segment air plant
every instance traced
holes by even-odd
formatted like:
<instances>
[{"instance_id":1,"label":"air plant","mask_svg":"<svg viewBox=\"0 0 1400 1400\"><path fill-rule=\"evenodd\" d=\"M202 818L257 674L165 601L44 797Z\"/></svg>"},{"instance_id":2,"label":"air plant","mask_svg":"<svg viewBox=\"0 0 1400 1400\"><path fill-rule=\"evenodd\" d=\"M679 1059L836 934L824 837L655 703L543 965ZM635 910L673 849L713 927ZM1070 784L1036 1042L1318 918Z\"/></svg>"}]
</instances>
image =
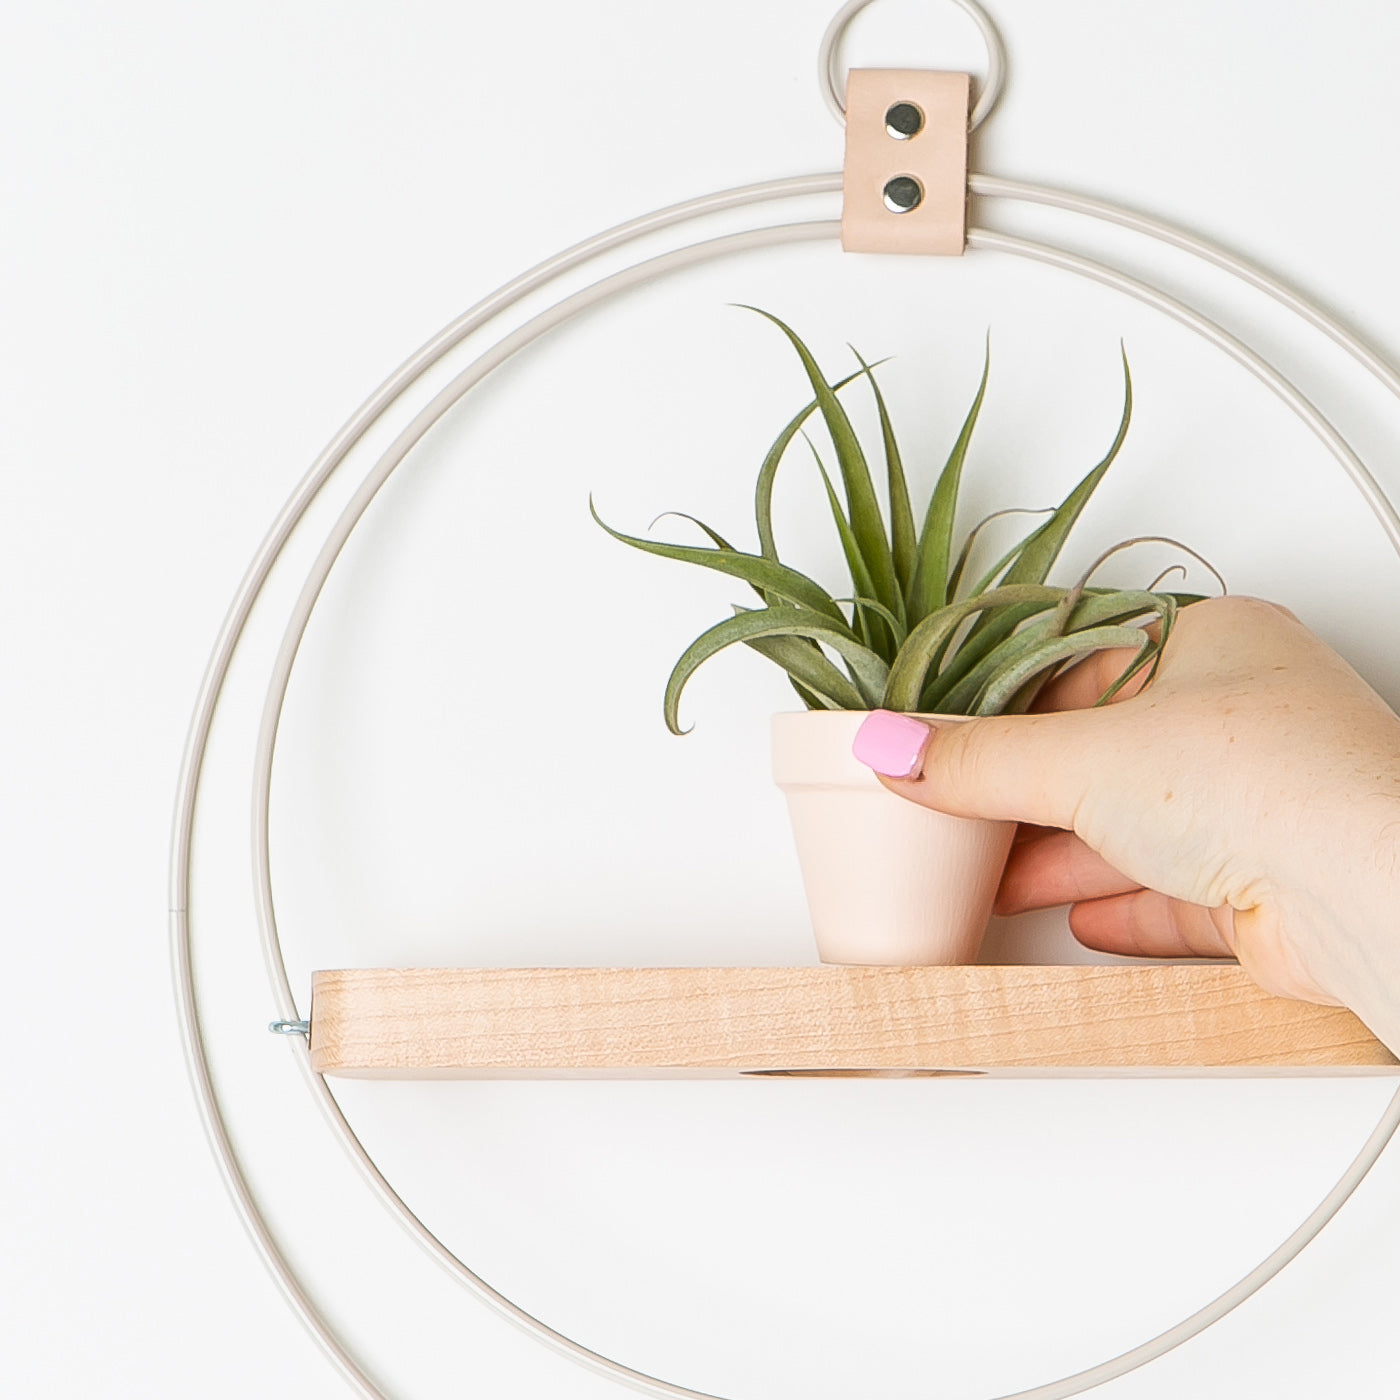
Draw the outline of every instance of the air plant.
<instances>
[{"instance_id":1,"label":"air plant","mask_svg":"<svg viewBox=\"0 0 1400 1400\"><path fill-rule=\"evenodd\" d=\"M1072 586L1053 586L1045 582L1074 524L1123 445L1131 417L1133 386L1124 353L1124 404L1117 432L1105 457L1051 511L998 511L971 528L954 553L954 523L964 463L985 395L990 360L917 529L899 446L873 367L856 352L859 369L837 382L828 382L802 339L770 313L759 311L785 334L800 358L815 397L780 432L759 469L754 499L759 553L740 550L703 522L684 515L708 537L711 547L664 543L615 531L590 509L604 531L639 550L716 570L751 585L760 605L739 607L688 646L669 675L664 698L665 723L677 735L679 697L700 664L731 645L742 643L781 666L807 708L982 715L1025 712L1055 673L1095 650L1131 647L1133 656L1099 701L1104 704L1145 667L1154 670L1180 608L1202 595L1154 591L1166 575L1141 591L1091 586L1093 574L1113 553L1150 539L1171 544L1210 567L1195 551L1163 537L1137 537L1105 550ZM839 495L819 451L809 440L852 580L848 595L836 598L814 580L780 561L772 532L772 495L777 468L812 414L818 413L830 436L842 489ZM888 527L881 509L868 458L838 394L856 380L868 380L878 412L887 485ZM1049 516L977 577L970 571L974 546L989 521L1016 513Z\"/></svg>"}]
</instances>

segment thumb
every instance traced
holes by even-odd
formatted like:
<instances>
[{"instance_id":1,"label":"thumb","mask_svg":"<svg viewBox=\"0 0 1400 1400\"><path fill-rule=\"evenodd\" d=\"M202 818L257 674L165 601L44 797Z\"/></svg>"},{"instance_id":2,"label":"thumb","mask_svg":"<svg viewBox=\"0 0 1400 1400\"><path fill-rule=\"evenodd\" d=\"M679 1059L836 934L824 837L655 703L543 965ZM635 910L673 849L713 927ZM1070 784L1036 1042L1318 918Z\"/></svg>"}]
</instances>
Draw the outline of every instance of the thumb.
<instances>
[{"instance_id":1,"label":"thumb","mask_svg":"<svg viewBox=\"0 0 1400 1400\"><path fill-rule=\"evenodd\" d=\"M957 816L1024 822L1069 830L1103 759L1102 728L1109 715L1104 710L974 718L940 717L934 720L876 709L865 719L853 743L853 755L873 770L891 791L929 808ZM1094 727L1093 746L1084 726L1087 718Z\"/></svg>"}]
</instances>

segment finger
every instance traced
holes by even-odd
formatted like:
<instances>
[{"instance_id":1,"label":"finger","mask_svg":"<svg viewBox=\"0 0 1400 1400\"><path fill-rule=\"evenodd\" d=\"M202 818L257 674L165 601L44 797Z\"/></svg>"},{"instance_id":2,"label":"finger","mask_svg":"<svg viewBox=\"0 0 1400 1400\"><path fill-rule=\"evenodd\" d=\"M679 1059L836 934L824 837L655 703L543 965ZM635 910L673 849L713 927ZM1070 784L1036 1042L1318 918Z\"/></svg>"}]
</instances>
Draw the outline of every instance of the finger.
<instances>
[{"instance_id":1,"label":"finger","mask_svg":"<svg viewBox=\"0 0 1400 1400\"><path fill-rule=\"evenodd\" d=\"M1131 665L1137 654L1134 648L1114 648L1095 653L1069 668L1046 685L1035 699L1032 709L1037 713L1091 708L1127 668ZM1128 699L1140 692L1147 682L1151 668L1143 667L1114 697L1112 704Z\"/></svg>"},{"instance_id":2,"label":"finger","mask_svg":"<svg viewBox=\"0 0 1400 1400\"><path fill-rule=\"evenodd\" d=\"M1151 890L1141 890L1077 904L1071 909L1069 923L1074 936L1087 947L1118 955L1162 957L1234 957L1226 932L1231 911L1211 909L1171 898Z\"/></svg>"},{"instance_id":3,"label":"finger","mask_svg":"<svg viewBox=\"0 0 1400 1400\"><path fill-rule=\"evenodd\" d=\"M1057 714L984 717L961 722L943 719L929 721L907 715L874 710L861 725L852 750L856 758L873 769L889 789L921 805L958 816L1025 822L1072 830L1076 811L1112 759L1110 752L1134 743L1129 735L1110 738L1107 710Z\"/></svg>"},{"instance_id":4,"label":"finger","mask_svg":"<svg viewBox=\"0 0 1400 1400\"><path fill-rule=\"evenodd\" d=\"M1057 831L1044 834L1013 846L995 903L994 913L1004 916L1047 907L1097 900L1138 890L1142 886L1120 873L1071 832Z\"/></svg>"}]
</instances>

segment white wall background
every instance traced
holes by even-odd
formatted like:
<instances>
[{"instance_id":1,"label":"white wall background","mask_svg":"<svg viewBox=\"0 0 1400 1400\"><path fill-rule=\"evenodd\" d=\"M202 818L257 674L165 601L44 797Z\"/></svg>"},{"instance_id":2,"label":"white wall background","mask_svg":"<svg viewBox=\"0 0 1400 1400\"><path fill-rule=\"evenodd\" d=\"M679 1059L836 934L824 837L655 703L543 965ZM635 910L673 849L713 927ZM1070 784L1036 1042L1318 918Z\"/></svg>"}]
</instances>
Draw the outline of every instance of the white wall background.
<instances>
[{"instance_id":1,"label":"white wall background","mask_svg":"<svg viewBox=\"0 0 1400 1400\"><path fill-rule=\"evenodd\" d=\"M11 5L0 19L0 423L5 922L0 1133L0 1391L10 1396L346 1395L243 1239L201 1136L176 1043L165 941L164 849L181 741L207 650L248 555L305 466L369 390L442 323L521 268L602 227L667 202L748 181L838 167L841 142L812 81L828 3L405 5ZM295 987L325 964L803 962L811 957L780 805L764 777L765 714L786 702L783 682L747 656L714 662L688 695L689 739L664 734L658 702L670 660L737 592L611 544L586 518L587 493L623 529L683 508L743 538L753 468L802 391L776 334L728 304L750 300L787 316L835 366L847 340L892 362L886 384L908 438L934 458L964 412L989 326L995 363L969 505L1053 500L1112 436L1120 336L1132 355L1139 409L1129 447L1084 524L1083 558L1117 533L1159 530L1197 542L1242 590L1285 600L1400 702L1394 613L1400 567L1332 462L1249 378L1176 328L1104 291L993 257L924 267L810 248L719 263L608 306L524 357L442 427L376 504L325 595L289 698L273 813L278 904ZM391 1182L490 1283L585 1343L679 1383L738 1397L991 1396L1056 1377L1132 1345L1203 1304L1264 1256L1320 1198L1368 1132L1395 1083L1387 1080L346 1085L340 1098ZM1392 145L1400 16L1358 0L1323 7L1233 0L1128 7L1105 0L997 0L1012 67L1005 101L975 145L978 169L1095 193L1175 219L1259 257L1400 354ZM544 1351L457 1291L381 1213L330 1140L269 1020L246 874L247 753L271 646L299 574L290 568L258 620L211 757L195 896L197 969L215 1070L250 1177L315 1295L393 1396L598 1397L622 1392ZM1107 1397L1393 1397L1399 1389L1400 1159L1392 1149L1331 1229L1261 1295L1180 1352L1099 1392ZM1212 274L1114 239L1115 254L1230 317L1337 418L1391 492L1400 490L1396 411L1338 354ZM951 7L882 0L855 27L847 54L863 64L978 65L977 40ZM1057 918L993 930L991 958L1079 957ZM782 522L814 569L832 558L794 469ZM979 209L987 222L1111 246L1064 221Z\"/></svg>"}]
</instances>

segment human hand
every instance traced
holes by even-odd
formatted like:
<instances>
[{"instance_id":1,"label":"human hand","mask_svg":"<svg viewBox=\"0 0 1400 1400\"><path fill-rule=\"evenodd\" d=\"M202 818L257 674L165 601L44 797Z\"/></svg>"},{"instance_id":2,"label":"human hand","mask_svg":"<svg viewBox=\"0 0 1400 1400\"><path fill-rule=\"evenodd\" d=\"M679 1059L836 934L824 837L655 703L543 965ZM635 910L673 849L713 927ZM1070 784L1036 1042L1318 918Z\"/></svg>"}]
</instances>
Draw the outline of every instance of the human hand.
<instances>
[{"instance_id":1,"label":"human hand","mask_svg":"<svg viewBox=\"0 0 1400 1400\"><path fill-rule=\"evenodd\" d=\"M1034 714L929 726L928 738L901 716L911 753L885 766L911 775L881 779L900 796L950 814L1025 822L1003 878L996 912L1007 914L1069 902L1071 930L1086 945L1112 953L1167 956L1235 956L1260 985L1276 994L1350 1006L1390 1048L1400 1053L1400 720L1345 662L1282 608L1250 598L1223 598L1195 604L1181 612L1151 684L1128 687L1109 706L1089 708L1127 664L1124 652L1104 652L1085 660L1046 688Z\"/></svg>"}]
</instances>

